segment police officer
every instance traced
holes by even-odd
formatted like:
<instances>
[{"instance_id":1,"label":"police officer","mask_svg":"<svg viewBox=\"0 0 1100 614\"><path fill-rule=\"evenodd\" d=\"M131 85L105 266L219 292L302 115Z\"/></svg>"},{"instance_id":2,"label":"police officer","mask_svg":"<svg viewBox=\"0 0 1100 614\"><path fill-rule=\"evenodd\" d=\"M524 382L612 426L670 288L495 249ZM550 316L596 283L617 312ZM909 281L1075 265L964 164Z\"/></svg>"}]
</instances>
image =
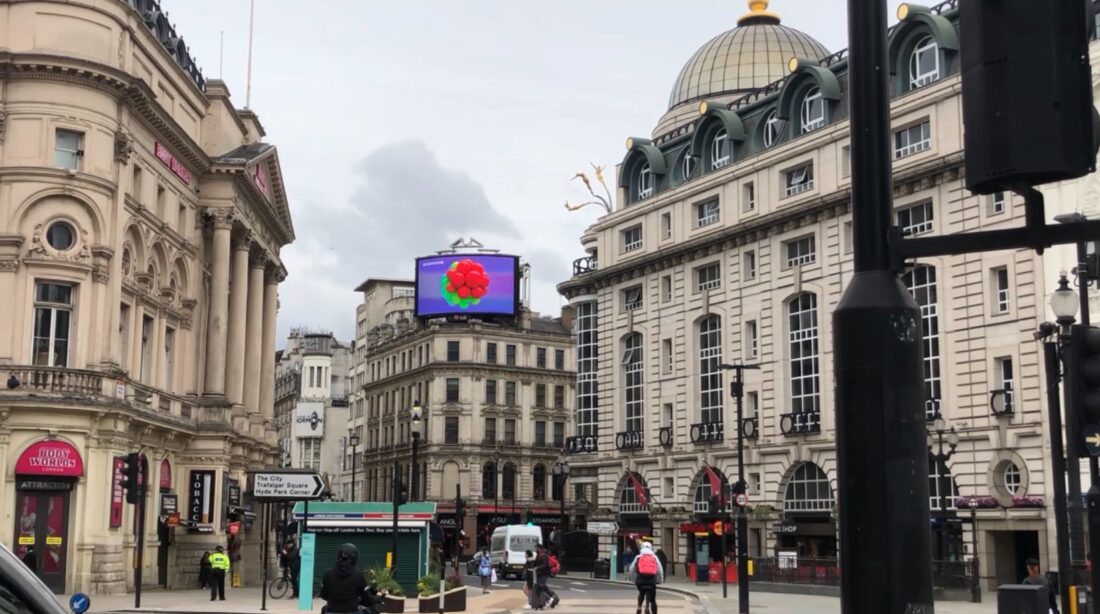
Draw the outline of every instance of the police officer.
<instances>
[{"instance_id":1,"label":"police officer","mask_svg":"<svg viewBox=\"0 0 1100 614\"><path fill-rule=\"evenodd\" d=\"M211 568L210 586L211 592L211 602L216 599L225 600L225 577L230 567L230 559L224 552L223 546L218 545L215 552L209 557Z\"/></svg>"}]
</instances>

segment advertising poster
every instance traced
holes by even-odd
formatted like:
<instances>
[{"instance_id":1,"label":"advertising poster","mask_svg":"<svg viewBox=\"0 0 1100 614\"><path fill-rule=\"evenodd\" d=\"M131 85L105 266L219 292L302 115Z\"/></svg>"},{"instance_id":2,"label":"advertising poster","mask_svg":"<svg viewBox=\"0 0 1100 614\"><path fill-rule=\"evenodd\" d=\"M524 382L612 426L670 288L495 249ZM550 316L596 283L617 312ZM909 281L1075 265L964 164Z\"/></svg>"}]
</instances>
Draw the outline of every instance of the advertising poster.
<instances>
[{"instance_id":1,"label":"advertising poster","mask_svg":"<svg viewBox=\"0 0 1100 614\"><path fill-rule=\"evenodd\" d=\"M122 488L124 461L124 457L113 457L112 484L109 525L111 529L122 527L123 517L124 493Z\"/></svg>"},{"instance_id":2,"label":"advertising poster","mask_svg":"<svg viewBox=\"0 0 1100 614\"><path fill-rule=\"evenodd\" d=\"M211 470L192 470L189 475L188 485L189 489L188 518L193 524L208 525L213 523L214 515L214 500L215 472Z\"/></svg>"},{"instance_id":3,"label":"advertising poster","mask_svg":"<svg viewBox=\"0 0 1100 614\"><path fill-rule=\"evenodd\" d=\"M517 260L515 256L475 254L457 254L417 259L416 314L420 317L452 315L515 315L518 286L517 273Z\"/></svg>"}]
</instances>

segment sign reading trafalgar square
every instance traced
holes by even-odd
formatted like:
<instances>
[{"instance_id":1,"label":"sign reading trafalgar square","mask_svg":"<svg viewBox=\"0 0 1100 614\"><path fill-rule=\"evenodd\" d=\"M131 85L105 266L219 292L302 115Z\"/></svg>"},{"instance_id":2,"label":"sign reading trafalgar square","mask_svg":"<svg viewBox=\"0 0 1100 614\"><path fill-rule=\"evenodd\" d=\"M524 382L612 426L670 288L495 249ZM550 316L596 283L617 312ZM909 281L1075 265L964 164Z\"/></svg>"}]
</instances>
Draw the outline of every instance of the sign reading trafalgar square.
<instances>
[{"instance_id":1,"label":"sign reading trafalgar square","mask_svg":"<svg viewBox=\"0 0 1100 614\"><path fill-rule=\"evenodd\" d=\"M294 501L319 499L325 488L324 482L318 474L306 472L291 472L276 470L262 471L253 473L252 492L254 499L261 501Z\"/></svg>"}]
</instances>

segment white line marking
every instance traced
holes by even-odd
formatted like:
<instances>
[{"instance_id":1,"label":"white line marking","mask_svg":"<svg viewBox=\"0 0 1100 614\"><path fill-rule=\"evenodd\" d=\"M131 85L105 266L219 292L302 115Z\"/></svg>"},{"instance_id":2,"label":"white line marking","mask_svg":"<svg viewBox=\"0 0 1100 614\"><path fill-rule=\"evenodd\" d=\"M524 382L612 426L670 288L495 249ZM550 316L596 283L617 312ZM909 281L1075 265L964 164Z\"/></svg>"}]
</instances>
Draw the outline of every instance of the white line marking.
<instances>
[{"instance_id":1,"label":"white line marking","mask_svg":"<svg viewBox=\"0 0 1100 614\"><path fill-rule=\"evenodd\" d=\"M574 587L571 590L574 592L584 593L588 592L586 590Z\"/></svg>"}]
</instances>

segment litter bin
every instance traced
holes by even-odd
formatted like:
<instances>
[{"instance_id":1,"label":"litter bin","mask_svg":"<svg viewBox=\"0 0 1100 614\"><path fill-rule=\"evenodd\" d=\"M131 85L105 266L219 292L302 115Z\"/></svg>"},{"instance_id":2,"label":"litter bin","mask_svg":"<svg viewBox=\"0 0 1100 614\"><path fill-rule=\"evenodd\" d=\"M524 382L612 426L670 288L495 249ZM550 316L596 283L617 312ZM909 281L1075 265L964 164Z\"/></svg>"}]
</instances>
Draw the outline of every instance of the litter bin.
<instances>
[{"instance_id":1,"label":"litter bin","mask_svg":"<svg viewBox=\"0 0 1100 614\"><path fill-rule=\"evenodd\" d=\"M593 577L597 579L610 579L610 568L611 564L609 559L603 558L595 561L593 565Z\"/></svg>"},{"instance_id":2,"label":"litter bin","mask_svg":"<svg viewBox=\"0 0 1100 614\"><path fill-rule=\"evenodd\" d=\"M1038 585L1000 585L997 591L997 614L1049 614L1049 599L1047 587Z\"/></svg>"}]
</instances>

